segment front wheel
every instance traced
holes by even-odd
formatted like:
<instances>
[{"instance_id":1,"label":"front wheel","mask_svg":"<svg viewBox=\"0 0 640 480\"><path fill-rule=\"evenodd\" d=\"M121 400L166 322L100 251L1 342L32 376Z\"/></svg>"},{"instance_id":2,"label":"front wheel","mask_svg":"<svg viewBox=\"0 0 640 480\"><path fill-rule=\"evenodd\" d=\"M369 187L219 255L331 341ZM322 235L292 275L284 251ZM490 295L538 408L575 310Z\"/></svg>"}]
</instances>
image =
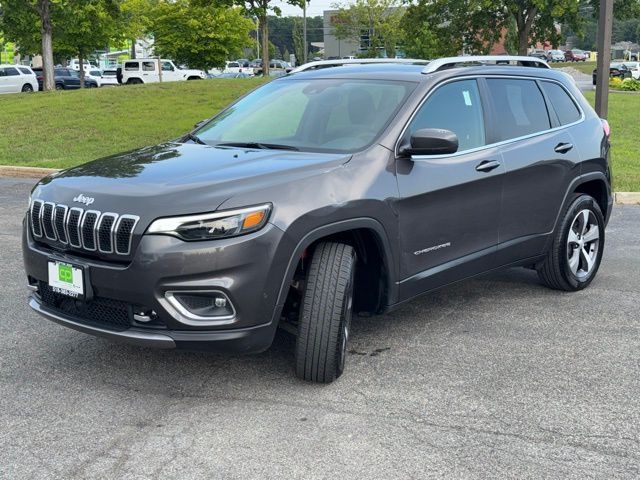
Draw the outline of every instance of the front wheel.
<instances>
[{"instance_id":1,"label":"front wheel","mask_svg":"<svg viewBox=\"0 0 640 480\"><path fill-rule=\"evenodd\" d=\"M599 268L604 248L605 232L605 226L604 217L598 204L593 197L583 194L576 194L569 206L565 211L552 245L545 259L537 268L540 279L550 288L567 291L576 291L586 288L594 278Z\"/></svg>"},{"instance_id":2,"label":"front wheel","mask_svg":"<svg viewBox=\"0 0 640 480\"><path fill-rule=\"evenodd\" d=\"M55 89L58 90L64 90L64 85L59 83L55 85Z\"/></svg>"},{"instance_id":3,"label":"front wheel","mask_svg":"<svg viewBox=\"0 0 640 480\"><path fill-rule=\"evenodd\" d=\"M355 251L351 246L340 243L326 242L318 245L314 252L310 267L300 314L296 344L296 375L305 380L322 383L330 383L341 375L344 370L352 314L354 279L356 260Z\"/></svg>"}]
</instances>

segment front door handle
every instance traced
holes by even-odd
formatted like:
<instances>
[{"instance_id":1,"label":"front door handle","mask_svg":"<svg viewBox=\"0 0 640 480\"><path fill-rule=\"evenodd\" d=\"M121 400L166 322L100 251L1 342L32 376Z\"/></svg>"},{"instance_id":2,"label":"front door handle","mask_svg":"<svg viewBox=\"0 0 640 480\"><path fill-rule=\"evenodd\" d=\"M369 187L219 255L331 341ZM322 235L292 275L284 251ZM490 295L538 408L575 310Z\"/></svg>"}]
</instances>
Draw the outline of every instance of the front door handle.
<instances>
[{"instance_id":1,"label":"front door handle","mask_svg":"<svg viewBox=\"0 0 640 480\"><path fill-rule=\"evenodd\" d=\"M488 161L484 160L480 164L476 166L476 170L480 172L488 172L500 166L499 162L494 160L492 161Z\"/></svg>"},{"instance_id":2,"label":"front door handle","mask_svg":"<svg viewBox=\"0 0 640 480\"><path fill-rule=\"evenodd\" d=\"M563 154L569 152L573 147L574 146L570 143L560 143L554 148L555 152Z\"/></svg>"}]
</instances>

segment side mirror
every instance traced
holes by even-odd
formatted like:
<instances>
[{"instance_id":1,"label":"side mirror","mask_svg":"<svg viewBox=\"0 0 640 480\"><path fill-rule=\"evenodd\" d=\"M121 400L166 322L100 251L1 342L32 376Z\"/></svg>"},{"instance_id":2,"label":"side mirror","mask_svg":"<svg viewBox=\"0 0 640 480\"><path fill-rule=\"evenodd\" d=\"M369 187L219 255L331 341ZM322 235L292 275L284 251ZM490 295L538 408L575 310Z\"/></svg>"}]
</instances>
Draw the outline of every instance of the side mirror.
<instances>
[{"instance_id":1,"label":"side mirror","mask_svg":"<svg viewBox=\"0 0 640 480\"><path fill-rule=\"evenodd\" d=\"M434 155L455 153L458 149L459 145L457 135L451 131L443 129L426 128L415 131L411 137L410 144L401 148L400 153L406 156L421 155Z\"/></svg>"}]
</instances>

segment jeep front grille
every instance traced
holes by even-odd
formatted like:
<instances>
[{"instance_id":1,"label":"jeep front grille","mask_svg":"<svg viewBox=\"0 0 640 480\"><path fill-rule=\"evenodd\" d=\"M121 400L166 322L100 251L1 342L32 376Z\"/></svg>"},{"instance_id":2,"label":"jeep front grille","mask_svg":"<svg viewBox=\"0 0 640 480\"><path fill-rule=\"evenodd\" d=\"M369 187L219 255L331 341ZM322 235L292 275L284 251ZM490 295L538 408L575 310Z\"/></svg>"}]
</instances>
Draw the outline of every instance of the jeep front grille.
<instances>
[{"instance_id":1,"label":"jeep front grille","mask_svg":"<svg viewBox=\"0 0 640 480\"><path fill-rule=\"evenodd\" d=\"M32 235L38 240L53 241L76 248L92 252L98 251L102 253L115 253L121 255L130 255L133 233L139 217L132 215L120 215L110 212L102 212L95 210L87 210L77 207L70 208L65 205L39 200L33 200L30 208L29 217Z\"/></svg>"}]
</instances>

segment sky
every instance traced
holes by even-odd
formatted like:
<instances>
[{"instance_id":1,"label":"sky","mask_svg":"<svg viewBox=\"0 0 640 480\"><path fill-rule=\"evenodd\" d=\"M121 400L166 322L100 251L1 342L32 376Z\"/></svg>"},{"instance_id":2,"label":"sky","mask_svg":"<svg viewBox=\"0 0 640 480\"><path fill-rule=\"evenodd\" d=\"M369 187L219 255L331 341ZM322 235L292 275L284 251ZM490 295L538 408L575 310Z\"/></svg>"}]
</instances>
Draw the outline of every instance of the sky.
<instances>
[{"instance_id":1,"label":"sky","mask_svg":"<svg viewBox=\"0 0 640 480\"><path fill-rule=\"evenodd\" d=\"M333 8L332 6L336 3L344 4L351 3L347 0L308 0L307 11L307 16L322 16L324 10L328 10ZM283 16L302 16L302 8L292 6L281 0L274 0L274 4L281 8Z\"/></svg>"}]
</instances>

